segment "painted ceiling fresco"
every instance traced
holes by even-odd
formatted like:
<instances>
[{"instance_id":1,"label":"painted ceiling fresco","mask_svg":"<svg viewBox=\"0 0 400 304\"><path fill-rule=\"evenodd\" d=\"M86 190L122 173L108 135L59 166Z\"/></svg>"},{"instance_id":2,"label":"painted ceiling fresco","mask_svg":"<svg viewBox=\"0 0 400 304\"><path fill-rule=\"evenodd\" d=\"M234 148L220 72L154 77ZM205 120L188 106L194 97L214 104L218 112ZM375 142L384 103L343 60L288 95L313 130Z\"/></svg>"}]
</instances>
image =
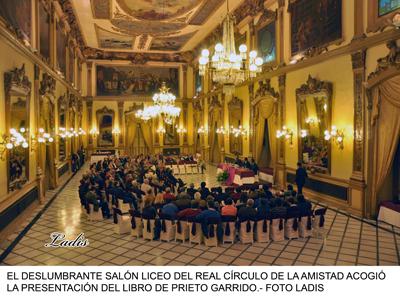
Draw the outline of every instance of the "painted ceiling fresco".
<instances>
[{"instance_id":1,"label":"painted ceiling fresco","mask_svg":"<svg viewBox=\"0 0 400 304\"><path fill-rule=\"evenodd\" d=\"M118 35L114 33L104 29L96 25L96 32L98 39L98 43L101 48L110 49L132 49L133 47L133 42L135 38L136 37L132 36Z\"/></svg>"},{"instance_id":2,"label":"painted ceiling fresco","mask_svg":"<svg viewBox=\"0 0 400 304\"><path fill-rule=\"evenodd\" d=\"M102 50L124 51L173 53L180 52L195 34L207 27L207 31L212 31L206 24L214 19L210 18L225 2L225 0L71 0L80 23L80 27L87 42L87 47Z\"/></svg>"},{"instance_id":3,"label":"painted ceiling fresco","mask_svg":"<svg viewBox=\"0 0 400 304\"><path fill-rule=\"evenodd\" d=\"M174 18L179 17L187 13L202 2L201 0L117 0L118 5L126 12L133 17L142 20L165 20Z\"/></svg>"}]
</instances>

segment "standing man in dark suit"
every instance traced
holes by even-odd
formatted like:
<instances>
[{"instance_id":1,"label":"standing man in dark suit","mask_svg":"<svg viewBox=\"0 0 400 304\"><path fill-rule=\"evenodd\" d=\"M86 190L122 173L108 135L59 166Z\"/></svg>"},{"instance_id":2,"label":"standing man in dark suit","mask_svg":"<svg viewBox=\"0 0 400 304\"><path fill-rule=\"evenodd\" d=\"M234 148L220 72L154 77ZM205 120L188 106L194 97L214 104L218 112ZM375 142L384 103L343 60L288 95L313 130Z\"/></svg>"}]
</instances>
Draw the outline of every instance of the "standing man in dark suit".
<instances>
[{"instance_id":1,"label":"standing man in dark suit","mask_svg":"<svg viewBox=\"0 0 400 304\"><path fill-rule=\"evenodd\" d=\"M297 165L296 175L295 180L298 190L298 194L302 194L302 190L306 181L306 180L308 177L306 169L304 169L301 162L298 162Z\"/></svg>"}]
</instances>

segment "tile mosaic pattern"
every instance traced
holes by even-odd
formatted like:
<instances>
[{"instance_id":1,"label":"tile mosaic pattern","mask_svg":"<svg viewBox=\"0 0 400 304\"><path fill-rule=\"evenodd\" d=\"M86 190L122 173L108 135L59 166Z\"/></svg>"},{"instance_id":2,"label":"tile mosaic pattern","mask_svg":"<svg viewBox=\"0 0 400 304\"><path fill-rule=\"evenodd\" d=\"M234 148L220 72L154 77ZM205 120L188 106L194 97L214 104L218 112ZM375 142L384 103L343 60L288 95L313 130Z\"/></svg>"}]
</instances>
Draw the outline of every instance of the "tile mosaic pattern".
<instances>
[{"instance_id":1,"label":"tile mosaic pattern","mask_svg":"<svg viewBox=\"0 0 400 304\"><path fill-rule=\"evenodd\" d=\"M325 229L326 238L314 238L287 240L280 242L256 243L252 245L234 244L226 244L215 247L185 243L150 241L135 239L129 235L115 235L111 219L99 222L87 222L85 211L80 206L77 190L81 173L78 173L67 185L50 206L4 260L2 265L400 265L400 229L384 224L379 228L359 219L348 215L337 209L329 209L326 216ZM56 231L65 233L68 237L73 238L83 231L91 244L85 248L48 248L43 245L50 240L49 234ZM184 176L185 182L195 182L197 186L200 180L206 180L211 187L215 181L215 168L210 167L205 175Z\"/></svg>"}]
</instances>

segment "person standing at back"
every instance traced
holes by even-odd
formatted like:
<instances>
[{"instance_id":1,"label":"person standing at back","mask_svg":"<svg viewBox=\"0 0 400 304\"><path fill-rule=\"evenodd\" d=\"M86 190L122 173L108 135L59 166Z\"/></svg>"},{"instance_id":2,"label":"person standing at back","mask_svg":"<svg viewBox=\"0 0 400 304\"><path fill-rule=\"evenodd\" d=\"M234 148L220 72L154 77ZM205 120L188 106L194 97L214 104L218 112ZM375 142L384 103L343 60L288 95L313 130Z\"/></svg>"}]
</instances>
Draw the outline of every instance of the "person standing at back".
<instances>
[{"instance_id":1,"label":"person standing at back","mask_svg":"<svg viewBox=\"0 0 400 304\"><path fill-rule=\"evenodd\" d=\"M301 162L298 162L297 165L296 175L295 180L298 190L298 194L302 194L302 190L306 181L306 180L308 177L306 169L303 167Z\"/></svg>"}]
</instances>

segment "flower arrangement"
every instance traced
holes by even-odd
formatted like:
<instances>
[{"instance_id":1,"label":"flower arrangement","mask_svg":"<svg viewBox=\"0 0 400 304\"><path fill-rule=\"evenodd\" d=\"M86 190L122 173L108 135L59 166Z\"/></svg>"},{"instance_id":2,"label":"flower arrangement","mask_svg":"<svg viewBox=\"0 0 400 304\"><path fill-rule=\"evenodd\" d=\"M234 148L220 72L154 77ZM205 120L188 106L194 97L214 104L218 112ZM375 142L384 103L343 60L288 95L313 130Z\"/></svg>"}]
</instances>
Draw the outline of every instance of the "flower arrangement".
<instances>
[{"instance_id":1,"label":"flower arrangement","mask_svg":"<svg viewBox=\"0 0 400 304\"><path fill-rule=\"evenodd\" d=\"M221 183L225 182L228 178L229 176L228 171L223 170L225 171L221 172L217 175L217 181Z\"/></svg>"}]
</instances>

